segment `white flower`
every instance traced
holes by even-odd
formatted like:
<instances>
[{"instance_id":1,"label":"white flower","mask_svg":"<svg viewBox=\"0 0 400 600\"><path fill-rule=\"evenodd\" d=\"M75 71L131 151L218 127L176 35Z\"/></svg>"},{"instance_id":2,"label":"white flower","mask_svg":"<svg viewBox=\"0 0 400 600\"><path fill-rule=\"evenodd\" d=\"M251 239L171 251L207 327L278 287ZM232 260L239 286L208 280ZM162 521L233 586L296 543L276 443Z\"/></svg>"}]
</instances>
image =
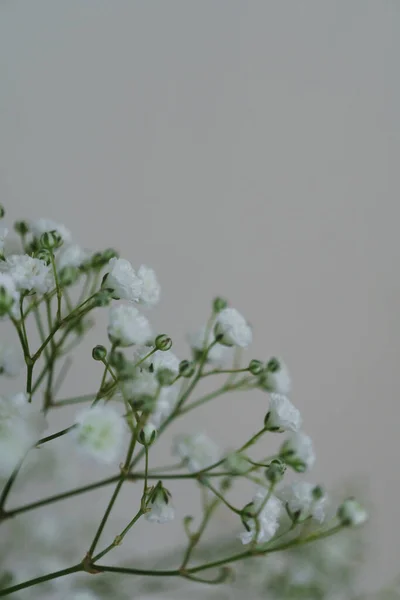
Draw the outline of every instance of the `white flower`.
<instances>
[{"instance_id":1,"label":"white flower","mask_svg":"<svg viewBox=\"0 0 400 600\"><path fill-rule=\"evenodd\" d=\"M283 444L280 450L280 455L286 463L299 472L303 472L311 468L314 464L316 459L311 438L302 432L293 433Z\"/></svg>"},{"instance_id":2,"label":"white flower","mask_svg":"<svg viewBox=\"0 0 400 600\"><path fill-rule=\"evenodd\" d=\"M139 313L139 312L133 305L113 305L109 311L109 317L108 334L111 340L117 342L122 346L129 346L135 344L146 344L152 337L152 332L150 324L147 318Z\"/></svg>"},{"instance_id":3,"label":"white flower","mask_svg":"<svg viewBox=\"0 0 400 600\"><path fill-rule=\"evenodd\" d=\"M13 377L18 375L24 363L23 355L19 346L11 345L7 343L2 343L0 346L0 373L8 376Z\"/></svg>"},{"instance_id":4,"label":"white flower","mask_svg":"<svg viewBox=\"0 0 400 600\"><path fill-rule=\"evenodd\" d=\"M31 232L36 239L40 238L42 234L48 232L55 231L59 234L65 244L71 240L71 234L69 230L62 224L60 224L50 219L42 218L36 220L29 222L29 228Z\"/></svg>"},{"instance_id":5,"label":"white flower","mask_svg":"<svg viewBox=\"0 0 400 600\"><path fill-rule=\"evenodd\" d=\"M148 504L150 511L146 513L145 518L150 522L154 522L162 524L166 523L174 519L175 515L175 512L171 502L171 494L161 485L157 485Z\"/></svg>"},{"instance_id":6,"label":"white flower","mask_svg":"<svg viewBox=\"0 0 400 600\"><path fill-rule=\"evenodd\" d=\"M219 343L217 343L211 347L207 355L207 362L208 362L218 367L224 367L233 357L233 348L224 345ZM195 354L199 355L203 351L204 347L209 347L214 340L214 332L210 330L206 341L206 326L203 326L201 329L194 333L189 334L188 339L190 345Z\"/></svg>"},{"instance_id":7,"label":"white flower","mask_svg":"<svg viewBox=\"0 0 400 600\"><path fill-rule=\"evenodd\" d=\"M139 433L138 440L142 445L149 446L155 441L157 434L157 429L152 422L147 422L143 427Z\"/></svg>"},{"instance_id":8,"label":"white flower","mask_svg":"<svg viewBox=\"0 0 400 600\"><path fill-rule=\"evenodd\" d=\"M289 372L284 362L279 359L272 358L267 365L267 370L261 375L261 385L268 391L284 395L288 395L291 390L291 380Z\"/></svg>"},{"instance_id":9,"label":"white flower","mask_svg":"<svg viewBox=\"0 0 400 600\"><path fill-rule=\"evenodd\" d=\"M142 280L137 276L130 262L125 259L115 257L110 259L109 264L109 271L105 283L106 287L114 290L114 297L125 299L131 302L139 302L143 284Z\"/></svg>"},{"instance_id":10,"label":"white flower","mask_svg":"<svg viewBox=\"0 0 400 600\"><path fill-rule=\"evenodd\" d=\"M167 387L162 387L157 397L155 405L151 415L151 420L158 429L167 417L168 418L174 409L179 396L180 388L179 384L175 384Z\"/></svg>"},{"instance_id":11,"label":"white flower","mask_svg":"<svg viewBox=\"0 0 400 600\"><path fill-rule=\"evenodd\" d=\"M176 437L173 448L173 453L181 458L187 465L190 472L197 472L205 469L218 461L220 457L220 451L217 445L203 433L199 433L192 435L180 435Z\"/></svg>"},{"instance_id":12,"label":"white flower","mask_svg":"<svg viewBox=\"0 0 400 600\"><path fill-rule=\"evenodd\" d=\"M272 495L266 500L269 491L264 488L259 488L253 499L251 507L251 512L256 515L261 508L260 514L257 517L259 525L257 539L254 540L257 530L255 518L249 516L245 521L247 531L240 534L240 538L243 544L248 544L253 541L258 543L267 542L275 535L279 527L279 519L282 508L282 502L276 496Z\"/></svg>"},{"instance_id":13,"label":"white flower","mask_svg":"<svg viewBox=\"0 0 400 600\"><path fill-rule=\"evenodd\" d=\"M307 482L297 481L283 488L279 493L279 497L287 504L289 509L292 514L298 513L300 519L302 520L310 516L319 522L322 523L325 517L325 512L326 496L318 497L313 493L316 488L315 485Z\"/></svg>"},{"instance_id":14,"label":"white flower","mask_svg":"<svg viewBox=\"0 0 400 600\"><path fill-rule=\"evenodd\" d=\"M139 299L139 303L147 307L151 307L155 306L158 302L160 297L160 286L157 280L154 270L144 265L141 265L138 271L137 275L142 283L141 291Z\"/></svg>"},{"instance_id":15,"label":"white flower","mask_svg":"<svg viewBox=\"0 0 400 600\"><path fill-rule=\"evenodd\" d=\"M355 498L349 498L341 504L338 510L338 517L343 526L359 526L363 524L367 521L368 517L367 511L364 508Z\"/></svg>"},{"instance_id":16,"label":"white flower","mask_svg":"<svg viewBox=\"0 0 400 600\"><path fill-rule=\"evenodd\" d=\"M12 255L6 259L6 267L7 271L14 281L18 290L32 291L40 293L45 293L54 287L54 279L51 265L48 265L42 260L25 255Z\"/></svg>"},{"instance_id":17,"label":"white flower","mask_svg":"<svg viewBox=\"0 0 400 600\"><path fill-rule=\"evenodd\" d=\"M0 255L4 255L4 249L5 239L8 233L8 229L6 228L0 228Z\"/></svg>"},{"instance_id":18,"label":"white flower","mask_svg":"<svg viewBox=\"0 0 400 600\"><path fill-rule=\"evenodd\" d=\"M135 402L139 402L145 399L155 397L159 388L159 385L153 373L138 370L134 377L122 381L123 396L126 398Z\"/></svg>"},{"instance_id":19,"label":"white flower","mask_svg":"<svg viewBox=\"0 0 400 600\"><path fill-rule=\"evenodd\" d=\"M27 397L22 393L4 398L0 396L0 477L8 477L16 466L23 458L28 450L36 444L40 437L46 426L46 421L42 413L41 413L29 403Z\"/></svg>"},{"instance_id":20,"label":"white flower","mask_svg":"<svg viewBox=\"0 0 400 600\"><path fill-rule=\"evenodd\" d=\"M161 370L167 369L176 375L178 375L180 362L179 358L170 350L165 351L157 350L142 362L140 362L140 368L144 367L151 370L152 372L156 373ZM145 346L137 349L134 355L135 364L142 360L145 356L151 352L152 347Z\"/></svg>"},{"instance_id":21,"label":"white flower","mask_svg":"<svg viewBox=\"0 0 400 600\"><path fill-rule=\"evenodd\" d=\"M220 343L229 346L247 347L252 342L252 330L243 317L236 309L230 308L226 308L219 313L217 319L215 327L215 336L222 336Z\"/></svg>"},{"instance_id":22,"label":"white flower","mask_svg":"<svg viewBox=\"0 0 400 600\"><path fill-rule=\"evenodd\" d=\"M7 308L15 319L19 317L19 301L20 295L17 289L16 284L14 280L9 274L0 272L0 290L2 293L2 301L4 300L4 307L2 302L1 311L2 309L1 316L7 313Z\"/></svg>"},{"instance_id":23,"label":"white flower","mask_svg":"<svg viewBox=\"0 0 400 600\"><path fill-rule=\"evenodd\" d=\"M77 244L71 244L60 247L62 248L57 252L56 261L57 270L60 271L67 267L81 267L90 256L90 253L82 248Z\"/></svg>"},{"instance_id":24,"label":"white flower","mask_svg":"<svg viewBox=\"0 0 400 600\"><path fill-rule=\"evenodd\" d=\"M85 409L78 413L75 419L76 426L72 429L70 434L75 440L79 448L101 462L108 463L116 462L120 456L124 444L127 427L125 420L115 409L110 406L102 404L98 404L91 408Z\"/></svg>"},{"instance_id":25,"label":"white flower","mask_svg":"<svg viewBox=\"0 0 400 600\"><path fill-rule=\"evenodd\" d=\"M296 432L300 429L302 423L302 419L299 411L286 396L280 394L272 393L270 395L270 407L266 422L267 429L274 431L286 431L288 430Z\"/></svg>"}]
</instances>

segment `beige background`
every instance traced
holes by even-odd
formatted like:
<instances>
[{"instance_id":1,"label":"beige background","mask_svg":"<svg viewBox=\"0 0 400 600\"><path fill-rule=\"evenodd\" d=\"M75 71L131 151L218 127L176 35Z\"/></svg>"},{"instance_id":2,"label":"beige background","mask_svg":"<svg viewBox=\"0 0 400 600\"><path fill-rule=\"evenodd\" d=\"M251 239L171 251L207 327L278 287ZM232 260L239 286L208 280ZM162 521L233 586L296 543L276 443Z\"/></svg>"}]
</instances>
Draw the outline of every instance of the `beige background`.
<instances>
[{"instance_id":1,"label":"beige background","mask_svg":"<svg viewBox=\"0 0 400 600\"><path fill-rule=\"evenodd\" d=\"M399 323L399 100L400 4L394 0L314 1L107 1L1 0L0 5L0 194L10 217L50 216L67 224L82 244L92 247L115 245L136 265L143 261L157 269L163 288L163 301L151 317L156 326L177 338L176 350L185 357L184 334L207 318L210 298L218 292L228 297L254 324L256 333L250 358L282 354L293 372L294 401L304 414L305 428L314 439L319 457L312 478L331 484L347 479L367 480L372 503L370 569L364 581L376 585L398 573L398 528ZM190 429L205 427L229 447L256 428L265 410L265 396L224 399L189 423ZM99 370L89 357L90 344L104 339L104 328L98 328L64 394L95 389ZM91 496L90 507L100 515L109 492ZM178 506L187 507L187 488L174 488ZM152 529L146 547L160 540L159 530ZM82 505L63 503L63 511ZM130 496L126 495L125 510L130 511Z\"/></svg>"}]
</instances>

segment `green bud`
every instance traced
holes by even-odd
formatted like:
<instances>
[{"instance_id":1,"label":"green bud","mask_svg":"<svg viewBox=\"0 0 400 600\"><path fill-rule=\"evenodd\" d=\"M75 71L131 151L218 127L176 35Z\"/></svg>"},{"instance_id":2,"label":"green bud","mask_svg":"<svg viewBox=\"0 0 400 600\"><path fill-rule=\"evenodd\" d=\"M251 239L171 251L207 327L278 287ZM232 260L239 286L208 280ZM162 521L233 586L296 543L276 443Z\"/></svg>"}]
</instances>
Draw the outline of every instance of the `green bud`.
<instances>
[{"instance_id":1,"label":"green bud","mask_svg":"<svg viewBox=\"0 0 400 600\"><path fill-rule=\"evenodd\" d=\"M228 302L223 298L219 297L216 297L213 302L213 309L214 313L218 313L220 312L228 306Z\"/></svg>"},{"instance_id":2,"label":"green bud","mask_svg":"<svg viewBox=\"0 0 400 600\"><path fill-rule=\"evenodd\" d=\"M107 249L103 251L102 255L103 259L105 262L105 264L109 262L112 258L119 258L119 253L113 249L111 248L107 248Z\"/></svg>"},{"instance_id":3,"label":"green bud","mask_svg":"<svg viewBox=\"0 0 400 600\"><path fill-rule=\"evenodd\" d=\"M324 498L325 494L324 489L319 485L318 485L313 489L312 494L314 501L318 501Z\"/></svg>"},{"instance_id":4,"label":"green bud","mask_svg":"<svg viewBox=\"0 0 400 600\"><path fill-rule=\"evenodd\" d=\"M257 376L257 375L261 374L264 368L263 363L258 360L254 359L250 361L248 369L250 373Z\"/></svg>"},{"instance_id":5,"label":"green bud","mask_svg":"<svg viewBox=\"0 0 400 600\"><path fill-rule=\"evenodd\" d=\"M143 427L139 433L138 440L142 445L146 446L150 446L155 440L157 435L157 431L155 427L150 423L146 423Z\"/></svg>"},{"instance_id":6,"label":"green bud","mask_svg":"<svg viewBox=\"0 0 400 600\"><path fill-rule=\"evenodd\" d=\"M179 374L183 377L189 378L192 377L195 371L196 366L194 362L186 360L182 360L179 366Z\"/></svg>"},{"instance_id":7,"label":"green bud","mask_svg":"<svg viewBox=\"0 0 400 600\"><path fill-rule=\"evenodd\" d=\"M105 264L104 260L103 255L101 252L97 252L93 254L91 258L91 266L94 268L101 268Z\"/></svg>"},{"instance_id":8,"label":"green bud","mask_svg":"<svg viewBox=\"0 0 400 600\"><path fill-rule=\"evenodd\" d=\"M164 368L162 369L161 369L157 372L156 377L159 383L162 387L166 387L171 386L174 382L176 378L176 374L172 371L170 369Z\"/></svg>"},{"instance_id":9,"label":"green bud","mask_svg":"<svg viewBox=\"0 0 400 600\"><path fill-rule=\"evenodd\" d=\"M110 355L109 360L110 365L118 372L120 372L124 370L126 365L126 360L125 356L123 352L117 351L114 350Z\"/></svg>"},{"instance_id":10,"label":"green bud","mask_svg":"<svg viewBox=\"0 0 400 600\"><path fill-rule=\"evenodd\" d=\"M172 346L172 341L170 337L169 337L165 334L161 334L156 337L155 342L155 346L157 350L164 351L168 351Z\"/></svg>"},{"instance_id":11,"label":"green bud","mask_svg":"<svg viewBox=\"0 0 400 600\"><path fill-rule=\"evenodd\" d=\"M4 286L0 286L0 316L3 316L9 313L14 303L14 298L10 295L8 291Z\"/></svg>"},{"instance_id":12,"label":"green bud","mask_svg":"<svg viewBox=\"0 0 400 600\"><path fill-rule=\"evenodd\" d=\"M267 364L267 370L271 372L276 372L280 370L281 366L280 362L277 358L273 357L272 357Z\"/></svg>"},{"instance_id":13,"label":"green bud","mask_svg":"<svg viewBox=\"0 0 400 600\"><path fill-rule=\"evenodd\" d=\"M45 248L41 248L35 252L35 258L41 260L47 264L45 265L49 265L51 261L51 255L50 251Z\"/></svg>"},{"instance_id":14,"label":"green bud","mask_svg":"<svg viewBox=\"0 0 400 600\"><path fill-rule=\"evenodd\" d=\"M278 459L274 459L267 468L265 472L265 476L270 483L274 485L281 481L284 476L286 470L286 466L284 462Z\"/></svg>"},{"instance_id":15,"label":"green bud","mask_svg":"<svg viewBox=\"0 0 400 600\"><path fill-rule=\"evenodd\" d=\"M62 287L66 287L72 285L76 282L79 277L80 273L78 268L71 266L67 266L60 271L59 276L59 282Z\"/></svg>"},{"instance_id":16,"label":"green bud","mask_svg":"<svg viewBox=\"0 0 400 600\"><path fill-rule=\"evenodd\" d=\"M103 361L105 360L107 356L107 352L105 347L101 345L98 345L93 348L92 352L92 356L94 360L99 361Z\"/></svg>"},{"instance_id":17,"label":"green bud","mask_svg":"<svg viewBox=\"0 0 400 600\"><path fill-rule=\"evenodd\" d=\"M18 234L23 236L27 234L29 231L29 226L27 222L22 220L20 221L16 221L14 224L14 229Z\"/></svg>"},{"instance_id":18,"label":"green bud","mask_svg":"<svg viewBox=\"0 0 400 600\"><path fill-rule=\"evenodd\" d=\"M337 516L341 524L348 527L353 526L359 526L365 523L368 518L368 514L362 505L354 498L350 497L343 502L339 507L337 512Z\"/></svg>"},{"instance_id":19,"label":"green bud","mask_svg":"<svg viewBox=\"0 0 400 600\"><path fill-rule=\"evenodd\" d=\"M241 520L243 524L247 531L250 531L249 521L253 520L255 516L255 509L254 504L255 503L251 502L244 506L244 507L241 512Z\"/></svg>"},{"instance_id":20,"label":"green bud","mask_svg":"<svg viewBox=\"0 0 400 600\"><path fill-rule=\"evenodd\" d=\"M0 206L0 219L4 218L5 214L5 210L3 205L1 203Z\"/></svg>"},{"instance_id":21,"label":"green bud","mask_svg":"<svg viewBox=\"0 0 400 600\"><path fill-rule=\"evenodd\" d=\"M62 245L63 241L61 236L59 235L57 231L53 230L53 231L43 233L40 238L40 246L46 249L51 250L58 248Z\"/></svg>"}]
</instances>

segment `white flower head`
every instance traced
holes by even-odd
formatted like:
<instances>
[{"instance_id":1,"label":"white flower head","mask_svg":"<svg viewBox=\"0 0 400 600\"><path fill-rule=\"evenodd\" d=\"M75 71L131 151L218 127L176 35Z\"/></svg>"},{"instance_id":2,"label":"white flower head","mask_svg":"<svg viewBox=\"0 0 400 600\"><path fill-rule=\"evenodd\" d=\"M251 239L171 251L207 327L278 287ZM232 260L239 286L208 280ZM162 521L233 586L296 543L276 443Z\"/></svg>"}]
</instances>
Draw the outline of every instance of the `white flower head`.
<instances>
[{"instance_id":1,"label":"white flower head","mask_svg":"<svg viewBox=\"0 0 400 600\"><path fill-rule=\"evenodd\" d=\"M142 283L141 291L139 299L139 303L146 307L153 307L159 302L161 289L159 284L154 270L142 264L139 268L137 275Z\"/></svg>"},{"instance_id":2,"label":"white flower head","mask_svg":"<svg viewBox=\"0 0 400 600\"><path fill-rule=\"evenodd\" d=\"M148 504L149 512L146 513L145 518L150 522L162 524L172 521L176 515L171 500L171 495L169 491L162 486L161 481L153 491Z\"/></svg>"},{"instance_id":3,"label":"white flower head","mask_svg":"<svg viewBox=\"0 0 400 600\"><path fill-rule=\"evenodd\" d=\"M299 472L303 472L310 469L314 465L316 457L315 456L313 445L311 438L301 431L293 434L282 444L280 451L280 455L283 460L295 470Z\"/></svg>"},{"instance_id":4,"label":"white flower head","mask_svg":"<svg viewBox=\"0 0 400 600\"><path fill-rule=\"evenodd\" d=\"M282 509L282 502L276 496L272 495L267 499L269 492L266 488L259 488L254 497L250 506L249 517L243 518L243 522L247 530L239 535L243 544L248 544L255 540L258 543L267 542L275 535L279 527L279 519ZM251 514L257 515L258 511L261 511L257 517L258 523L258 528L255 519Z\"/></svg>"},{"instance_id":5,"label":"white flower head","mask_svg":"<svg viewBox=\"0 0 400 600\"><path fill-rule=\"evenodd\" d=\"M23 355L19 346L10 345L10 344L2 343L4 344L0 344L0 373L10 377L14 377L18 375L21 370L24 363Z\"/></svg>"},{"instance_id":6,"label":"white flower head","mask_svg":"<svg viewBox=\"0 0 400 600\"><path fill-rule=\"evenodd\" d=\"M8 233L8 229L6 228L0 228L0 256L3 256L4 254L4 250L5 238L7 237Z\"/></svg>"},{"instance_id":7,"label":"white flower head","mask_svg":"<svg viewBox=\"0 0 400 600\"><path fill-rule=\"evenodd\" d=\"M233 348L217 343L211 347L207 354L207 361L217 367L224 367L233 357ZM210 346L215 337L213 331L210 330L206 340L206 335L207 329L205 325L195 333L189 334L188 339L190 345L196 357L203 352L204 347Z\"/></svg>"},{"instance_id":8,"label":"white flower head","mask_svg":"<svg viewBox=\"0 0 400 600\"><path fill-rule=\"evenodd\" d=\"M42 413L40 412L29 403L27 397L22 393L4 398L0 397L0 477L8 477L16 466L23 458L28 450L35 445L46 427L46 421Z\"/></svg>"},{"instance_id":9,"label":"white flower head","mask_svg":"<svg viewBox=\"0 0 400 600\"><path fill-rule=\"evenodd\" d=\"M267 369L261 374L260 382L263 388L270 392L273 392L284 395L288 395L291 390L291 378L287 367L284 362L276 358L271 358L267 365Z\"/></svg>"},{"instance_id":10,"label":"white flower head","mask_svg":"<svg viewBox=\"0 0 400 600\"><path fill-rule=\"evenodd\" d=\"M176 405L180 391L180 387L177 383L167 387L162 387L159 392L156 399L155 405L151 414L151 419L153 423L157 428L170 416Z\"/></svg>"},{"instance_id":11,"label":"white flower head","mask_svg":"<svg viewBox=\"0 0 400 600\"><path fill-rule=\"evenodd\" d=\"M111 306L109 313L108 335L112 341L117 343L122 346L129 346L134 344L138 344L142 345L148 343L153 336L151 326L147 318L139 313L139 312L134 306L121 304Z\"/></svg>"},{"instance_id":12,"label":"white flower head","mask_svg":"<svg viewBox=\"0 0 400 600\"><path fill-rule=\"evenodd\" d=\"M247 347L252 342L252 332L251 328L247 323L243 316L234 308L226 308L218 314L215 326L215 334L217 337L221 336L220 343L229 346Z\"/></svg>"},{"instance_id":13,"label":"white flower head","mask_svg":"<svg viewBox=\"0 0 400 600\"><path fill-rule=\"evenodd\" d=\"M59 251L57 252L56 261L57 270L60 271L65 268L70 267L80 267L87 261L90 256L90 253L82 248L77 244L69 244L61 247Z\"/></svg>"},{"instance_id":14,"label":"white flower head","mask_svg":"<svg viewBox=\"0 0 400 600\"><path fill-rule=\"evenodd\" d=\"M266 418L266 426L269 430L282 432L283 431L290 431L297 432L300 428L302 423L302 419L299 411L286 396L280 394L272 393L270 395L270 404L269 411Z\"/></svg>"},{"instance_id":15,"label":"white flower head","mask_svg":"<svg viewBox=\"0 0 400 600\"><path fill-rule=\"evenodd\" d=\"M30 255L11 255L6 260L6 267L7 271L14 281L18 290L31 291L39 293L45 293L54 287L54 279L51 265L47 265L43 260L29 256Z\"/></svg>"},{"instance_id":16,"label":"white flower head","mask_svg":"<svg viewBox=\"0 0 400 600\"><path fill-rule=\"evenodd\" d=\"M143 370L144 371L137 370L134 376L128 379L122 380L122 388L123 396L130 401L135 402L142 402L155 397L159 389L159 385L155 376L153 373Z\"/></svg>"},{"instance_id":17,"label":"white flower head","mask_svg":"<svg viewBox=\"0 0 400 600\"><path fill-rule=\"evenodd\" d=\"M41 218L36 220L30 221L29 226L30 231L36 239L40 239L41 235L47 232L56 231L58 235L62 238L63 242L66 243L70 242L71 238L71 232L62 224L60 224L50 219L45 218Z\"/></svg>"},{"instance_id":18,"label":"white flower head","mask_svg":"<svg viewBox=\"0 0 400 600\"><path fill-rule=\"evenodd\" d=\"M165 369L170 371L176 375L178 375L180 362L179 358L170 350L163 351L157 350L147 358L140 363L140 368L145 368L155 373ZM144 346L137 349L134 355L135 362L141 361L145 356L151 352L152 347Z\"/></svg>"},{"instance_id":19,"label":"white flower head","mask_svg":"<svg viewBox=\"0 0 400 600\"><path fill-rule=\"evenodd\" d=\"M359 526L363 524L367 521L368 517L368 513L360 503L354 498L347 498L341 505L338 510L337 514L340 521L342 525L347 526Z\"/></svg>"},{"instance_id":20,"label":"white flower head","mask_svg":"<svg viewBox=\"0 0 400 600\"><path fill-rule=\"evenodd\" d=\"M113 407L103 404L98 404L90 408L84 409L76 415L75 422L76 427L73 428L70 433L79 448L100 462L109 464L117 461L122 452L127 431L127 426L124 419Z\"/></svg>"},{"instance_id":21,"label":"white flower head","mask_svg":"<svg viewBox=\"0 0 400 600\"><path fill-rule=\"evenodd\" d=\"M209 437L202 433L191 435L180 435L176 437L173 447L173 453L181 458L186 464L190 472L197 472L207 468L218 461L220 458L220 449Z\"/></svg>"},{"instance_id":22,"label":"white flower head","mask_svg":"<svg viewBox=\"0 0 400 600\"><path fill-rule=\"evenodd\" d=\"M0 294L2 302L1 303L1 312L0 316L3 316L9 312L10 312L13 317L18 318L19 316L19 301L20 295L17 289L16 284L13 278L9 274L0 272Z\"/></svg>"},{"instance_id":23,"label":"white flower head","mask_svg":"<svg viewBox=\"0 0 400 600\"><path fill-rule=\"evenodd\" d=\"M315 490L321 490L316 486L308 482L301 481L297 481L283 488L279 493L279 497L286 503L291 514L296 515L298 519L302 520L308 517L311 517L321 523L325 520L325 507L327 498L325 494L316 494Z\"/></svg>"},{"instance_id":24,"label":"white flower head","mask_svg":"<svg viewBox=\"0 0 400 600\"><path fill-rule=\"evenodd\" d=\"M114 297L117 298L125 299L131 302L139 302L142 290L143 282L137 275L130 262L125 259L113 257L109 262L109 271L104 285L114 291Z\"/></svg>"}]
</instances>

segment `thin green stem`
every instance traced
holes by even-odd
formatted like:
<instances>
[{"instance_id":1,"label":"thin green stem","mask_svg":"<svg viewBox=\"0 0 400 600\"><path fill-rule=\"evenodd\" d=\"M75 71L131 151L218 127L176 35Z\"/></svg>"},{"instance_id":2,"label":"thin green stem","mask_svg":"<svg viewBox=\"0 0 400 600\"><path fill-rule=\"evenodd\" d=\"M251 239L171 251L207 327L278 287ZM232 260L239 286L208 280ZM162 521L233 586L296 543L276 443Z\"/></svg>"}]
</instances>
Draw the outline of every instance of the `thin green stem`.
<instances>
[{"instance_id":1,"label":"thin green stem","mask_svg":"<svg viewBox=\"0 0 400 600\"><path fill-rule=\"evenodd\" d=\"M216 369L203 373L201 377L204 378L212 375L225 374L236 374L244 372L248 372L248 367L244 367L246 368L228 369Z\"/></svg>"},{"instance_id":2,"label":"thin green stem","mask_svg":"<svg viewBox=\"0 0 400 600\"><path fill-rule=\"evenodd\" d=\"M2 590L0 590L0 597L3 597L23 589L37 585L51 580L60 578L64 576L84 570L83 565L79 564L69 568L58 571L29 580L24 582Z\"/></svg>"},{"instance_id":3,"label":"thin green stem","mask_svg":"<svg viewBox=\"0 0 400 600\"><path fill-rule=\"evenodd\" d=\"M216 509L220 501L220 498L215 498L209 505L205 507L203 518L201 523L196 533L190 536L189 543L184 556L180 569L184 570L185 569L196 546L199 542L215 509Z\"/></svg>"},{"instance_id":4,"label":"thin green stem","mask_svg":"<svg viewBox=\"0 0 400 600\"><path fill-rule=\"evenodd\" d=\"M63 436L64 435L68 433L77 426L73 425L69 427L59 431L53 434L48 436L41 439L37 442L36 446L40 446L45 443Z\"/></svg>"},{"instance_id":5,"label":"thin green stem","mask_svg":"<svg viewBox=\"0 0 400 600\"><path fill-rule=\"evenodd\" d=\"M210 489L214 494L218 498L232 511L237 514L241 516L242 515L242 511L241 510L236 508L226 500L226 498L206 479L202 480L201 479L201 483Z\"/></svg>"},{"instance_id":6,"label":"thin green stem","mask_svg":"<svg viewBox=\"0 0 400 600\"><path fill-rule=\"evenodd\" d=\"M98 560L103 557L113 549L121 544L125 536L129 531L135 524L144 513L141 509L140 509L124 530L120 534L116 536L113 542L97 555L93 559L93 564Z\"/></svg>"},{"instance_id":7,"label":"thin green stem","mask_svg":"<svg viewBox=\"0 0 400 600\"><path fill-rule=\"evenodd\" d=\"M61 311L62 295L62 291L61 289L57 271L55 261L54 254L52 250L50 252L50 256L55 283L56 287L57 301L57 322L61 322Z\"/></svg>"}]
</instances>

